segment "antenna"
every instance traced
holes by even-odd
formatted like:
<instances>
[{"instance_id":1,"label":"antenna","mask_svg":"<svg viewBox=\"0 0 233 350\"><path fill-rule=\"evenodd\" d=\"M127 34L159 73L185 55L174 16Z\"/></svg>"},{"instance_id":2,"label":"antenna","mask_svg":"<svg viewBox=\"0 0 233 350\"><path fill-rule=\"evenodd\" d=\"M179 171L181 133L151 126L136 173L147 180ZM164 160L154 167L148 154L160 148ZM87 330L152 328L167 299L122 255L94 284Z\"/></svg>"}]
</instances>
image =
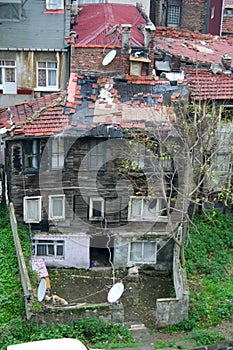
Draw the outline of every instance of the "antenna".
<instances>
[{"instance_id":1,"label":"antenna","mask_svg":"<svg viewBox=\"0 0 233 350\"><path fill-rule=\"evenodd\" d=\"M122 295L124 290L124 286L122 282L118 282L120 283L116 283L110 290L108 294L107 299L109 303L114 303L119 300Z\"/></svg>"},{"instance_id":2,"label":"antenna","mask_svg":"<svg viewBox=\"0 0 233 350\"><path fill-rule=\"evenodd\" d=\"M114 49L115 50L111 50L104 58L102 62L102 65L105 66L109 64L114 59L116 55L116 50Z\"/></svg>"},{"instance_id":3,"label":"antenna","mask_svg":"<svg viewBox=\"0 0 233 350\"><path fill-rule=\"evenodd\" d=\"M44 297L45 297L46 289L46 281L43 277L43 280L42 278L39 284L37 294L37 298L39 302L43 301Z\"/></svg>"}]
</instances>

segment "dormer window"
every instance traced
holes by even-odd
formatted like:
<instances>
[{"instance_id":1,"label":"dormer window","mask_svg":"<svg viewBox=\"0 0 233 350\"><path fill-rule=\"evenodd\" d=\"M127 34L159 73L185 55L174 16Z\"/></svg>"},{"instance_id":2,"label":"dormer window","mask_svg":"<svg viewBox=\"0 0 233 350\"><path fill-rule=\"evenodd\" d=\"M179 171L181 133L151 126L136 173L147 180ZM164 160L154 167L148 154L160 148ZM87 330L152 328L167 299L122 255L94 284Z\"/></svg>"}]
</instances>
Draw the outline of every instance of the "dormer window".
<instances>
[{"instance_id":1,"label":"dormer window","mask_svg":"<svg viewBox=\"0 0 233 350\"><path fill-rule=\"evenodd\" d=\"M64 8L64 0L46 0L46 10L63 10Z\"/></svg>"}]
</instances>

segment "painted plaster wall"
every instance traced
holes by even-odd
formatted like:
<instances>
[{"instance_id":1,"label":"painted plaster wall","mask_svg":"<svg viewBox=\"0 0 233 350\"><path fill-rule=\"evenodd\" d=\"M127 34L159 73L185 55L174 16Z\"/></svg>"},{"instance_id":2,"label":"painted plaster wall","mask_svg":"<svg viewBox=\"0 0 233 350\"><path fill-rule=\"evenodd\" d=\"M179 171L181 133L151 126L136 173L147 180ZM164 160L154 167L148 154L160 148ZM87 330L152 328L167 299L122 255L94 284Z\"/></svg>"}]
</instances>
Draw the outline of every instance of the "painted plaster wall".
<instances>
[{"instance_id":1,"label":"painted plaster wall","mask_svg":"<svg viewBox=\"0 0 233 350\"><path fill-rule=\"evenodd\" d=\"M64 235L45 235L47 236L39 235L35 235L32 239L45 240L64 240L64 258L43 257L45 262L46 266L67 267L85 268L85 269L89 268L90 263L89 250L89 237L82 235L68 235L62 234Z\"/></svg>"}]
</instances>

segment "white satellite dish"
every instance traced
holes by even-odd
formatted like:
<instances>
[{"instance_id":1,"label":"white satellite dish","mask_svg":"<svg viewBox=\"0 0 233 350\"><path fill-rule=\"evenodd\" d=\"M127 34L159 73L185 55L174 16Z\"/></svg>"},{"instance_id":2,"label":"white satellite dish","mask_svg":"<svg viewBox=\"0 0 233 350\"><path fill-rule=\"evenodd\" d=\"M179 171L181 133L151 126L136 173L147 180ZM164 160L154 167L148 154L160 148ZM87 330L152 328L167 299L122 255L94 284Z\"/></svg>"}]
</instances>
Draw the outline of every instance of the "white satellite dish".
<instances>
[{"instance_id":1,"label":"white satellite dish","mask_svg":"<svg viewBox=\"0 0 233 350\"><path fill-rule=\"evenodd\" d=\"M110 290L107 297L108 302L113 303L117 301L121 296L124 290L124 286L122 282L118 282L120 283L116 283Z\"/></svg>"},{"instance_id":2,"label":"white satellite dish","mask_svg":"<svg viewBox=\"0 0 233 350\"><path fill-rule=\"evenodd\" d=\"M37 298L39 302L43 301L44 297L45 297L46 289L46 281L43 277L43 280L42 278L39 284L37 294Z\"/></svg>"},{"instance_id":3,"label":"white satellite dish","mask_svg":"<svg viewBox=\"0 0 233 350\"><path fill-rule=\"evenodd\" d=\"M114 59L116 55L116 50L111 50L104 58L102 62L102 65L105 66L109 64Z\"/></svg>"}]
</instances>

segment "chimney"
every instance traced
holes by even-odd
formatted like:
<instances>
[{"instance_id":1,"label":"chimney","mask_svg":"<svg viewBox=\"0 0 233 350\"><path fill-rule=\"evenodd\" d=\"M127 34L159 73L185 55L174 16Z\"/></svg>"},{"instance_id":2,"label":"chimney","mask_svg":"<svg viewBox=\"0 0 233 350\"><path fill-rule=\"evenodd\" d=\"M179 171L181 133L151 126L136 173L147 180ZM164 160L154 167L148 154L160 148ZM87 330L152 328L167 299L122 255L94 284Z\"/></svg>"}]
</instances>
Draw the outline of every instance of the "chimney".
<instances>
[{"instance_id":1,"label":"chimney","mask_svg":"<svg viewBox=\"0 0 233 350\"><path fill-rule=\"evenodd\" d=\"M132 25L130 24L123 24L121 25L122 29L122 48L125 49L129 48L130 46L130 41L131 29Z\"/></svg>"},{"instance_id":2,"label":"chimney","mask_svg":"<svg viewBox=\"0 0 233 350\"><path fill-rule=\"evenodd\" d=\"M155 31L155 27L153 23L152 22L148 22L145 26L144 29L144 44L145 48L147 48L149 44L151 36Z\"/></svg>"},{"instance_id":3,"label":"chimney","mask_svg":"<svg viewBox=\"0 0 233 350\"><path fill-rule=\"evenodd\" d=\"M221 58L222 65L223 65L226 70L231 70L231 67L232 59L229 55L228 57L228 54L224 54Z\"/></svg>"}]
</instances>

